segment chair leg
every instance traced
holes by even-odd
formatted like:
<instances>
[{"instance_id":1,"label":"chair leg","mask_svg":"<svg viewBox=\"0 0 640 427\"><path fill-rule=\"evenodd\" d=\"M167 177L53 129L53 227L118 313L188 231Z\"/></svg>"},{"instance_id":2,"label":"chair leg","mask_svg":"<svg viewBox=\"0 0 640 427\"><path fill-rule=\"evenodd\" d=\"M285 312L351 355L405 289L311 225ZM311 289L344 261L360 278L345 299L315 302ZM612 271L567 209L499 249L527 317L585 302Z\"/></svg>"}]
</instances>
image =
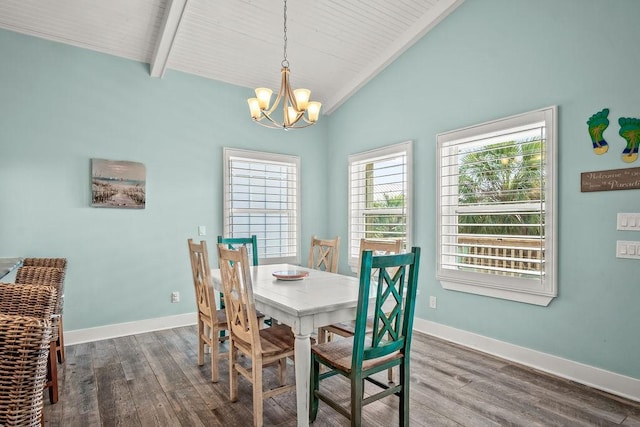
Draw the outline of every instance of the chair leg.
<instances>
[{"instance_id":1,"label":"chair leg","mask_svg":"<svg viewBox=\"0 0 640 427\"><path fill-rule=\"evenodd\" d=\"M319 390L319 375L320 365L313 355L312 356L311 376L310 383L310 388L309 411L309 421L311 422L315 421L318 412L319 400L315 393L315 392Z\"/></svg>"},{"instance_id":2,"label":"chair leg","mask_svg":"<svg viewBox=\"0 0 640 427\"><path fill-rule=\"evenodd\" d=\"M211 336L212 336L211 343L211 364L212 382L217 383L219 380L219 370L218 366L219 354L219 347L220 347L217 334L213 328Z\"/></svg>"},{"instance_id":3,"label":"chair leg","mask_svg":"<svg viewBox=\"0 0 640 427\"><path fill-rule=\"evenodd\" d=\"M237 401L238 391L238 373L235 367L237 355L237 351L234 346L233 342L230 338L229 343L229 368L230 382L229 387L230 397L230 401L233 402Z\"/></svg>"},{"instance_id":4,"label":"chair leg","mask_svg":"<svg viewBox=\"0 0 640 427\"><path fill-rule=\"evenodd\" d=\"M56 343L57 353L58 362L60 363L64 363L65 359L64 337L63 334L63 317L64 316L60 315L59 320L59 324L58 339Z\"/></svg>"},{"instance_id":5,"label":"chair leg","mask_svg":"<svg viewBox=\"0 0 640 427\"><path fill-rule=\"evenodd\" d=\"M410 395L409 397L410 389L410 379L409 360L405 357L399 369L399 382L401 382L402 389L400 393L399 406L399 426L408 427L409 425L409 413Z\"/></svg>"},{"instance_id":6,"label":"chair leg","mask_svg":"<svg viewBox=\"0 0 640 427\"><path fill-rule=\"evenodd\" d=\"M364 391L364 381L361 375L352 373L351 382L351 427L360 427L362 424L362 410L363 406L362 403Z\"/></svg>"},{"instance_id":7,"label":"chair leg","mask_svg":"<svg viewBox=\"0 0 640 427\"><path fill-rule=\"evenodd\" d=\"M282 386L286 384L286 358L282 358L278 361L279 377L279 385Z\"/></svg>"},{"instance_id":8,"label":"chair leg","mask_svg":"<svg viewBox=\"0 0 640 427\"><path fill-rule=\"evenodd\" d=\"M204 335L205 331L204 329L204 325L202 322L202 320L198 319L198 366L200 366L204 365Z\"/></svg>"},{"instance_id":9,"label":"chair leg","mask_svg":"<svg viewBox=\"0 0 640 427\"><path fill-rule=\"evenodd\" d=\"M56 341L51 341L49 347L49 355L47 367L47 381L44 388L48 388L49 398L51 404L57 403L59 398L58 391L58 376L57 371L56 348Z\"/></svg>"},{"instance_id":10,"label":"chair leg","mask_svg":"<svg viewBox=\"0 0 640 427\"><path fill-rule=\"evenodd\" d=\"M254 427L263 427L263 389L262 391L263 383L263 367L261 359L255 358L257 359L252 360L252 369L253 403L253 409Z\"/></svg>"},{"instance_id":11,"label":"chair leg","mask_svg":"<svg viewBox=\"0 0 640 427\"><path fill-rule=\"evenodd\" d=\"M394 383L393 370L393 368L389 368L388 371L388 383Z\"/></svg>"},{"instance_id":12,"label":"chair leg","mask_svg":"<svg viewBox=\"0 0 640 427\"><path fill-rule=\"evenodd\" d=\"M321 344L327 342L327 332L324 328L320 327L318 330L318 344Z\"/></svg>"}]
</instances>

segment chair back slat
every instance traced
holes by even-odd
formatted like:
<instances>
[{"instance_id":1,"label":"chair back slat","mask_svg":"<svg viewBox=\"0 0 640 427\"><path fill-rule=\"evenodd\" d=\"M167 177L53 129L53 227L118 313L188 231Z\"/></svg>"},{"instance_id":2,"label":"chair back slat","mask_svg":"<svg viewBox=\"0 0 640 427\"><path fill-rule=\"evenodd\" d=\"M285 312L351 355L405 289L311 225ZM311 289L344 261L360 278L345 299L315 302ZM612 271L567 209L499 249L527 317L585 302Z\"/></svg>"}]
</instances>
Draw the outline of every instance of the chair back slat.
<instances>
[{"instance_id":1,"label":"chair back slat","mask_svg":"<svg viewBox=\"0 0 640 427\"><path fill-rule=\"evenodd\" d=\"M190 258L195 292L196 302L199 313L215 321L215 301L211 279L211 273L206 242L196 243L190 238L188 241Z\"/></svg>"},{"instance_id":2,"label":"chair back slat","mask_svg":"<svg viewBox=\"0 0 640 427\"><path fill-rule=\"evenodd\" d=\"M309 268L336 273L338 269L340 236L337 236L333 239L319 239L313 234L311 241L311 246L307 264Z\"/></svg>"},{"instance_id":3,"label":"chair back slat","mask_svg":"<svg viewBox=\"0 0 640 427\"><path fill-rule=\"evenodd\" d=\"M255 307L248 255L246 246L240 246L239 250L227 249L224 244L218 244L218 257L221 275L221 280L223 284L228 327L231 333L232 340L239 340L251 345L255 353L259 355L262 351L257 314Z\"/></svg>"},{"instance_id":4,"label":"chair back slat","mask_svg":"<svg viewBox=\"0 0 640 427\"><path fill-rule=\"evenodd\" d=\"M244 246L251 250L252 261L252 265L258 265L258 253L257 238L256 234L246 238L235 237L233 238L229 237L225 238L221 236L217 237L218 244L223 244L227 245L228 249L235 250L239 248L240 246Z\"/></svg>"},{"instance_id":5,"label":"chair back slat","mask_svg":"<svg viewBox=\"0 0 640 427\"><path fill-rule=\"evenodd\" d=\"M361 364L363 360L373 359L391 354L397 351L407 354L411 338L420 252L420 248L414 248L411 253L392 255L374 256L372 251L367 250L362 253L362 260L360 274L360 286L356 320L354 343L354 354L352 360L354 369ZM366 336L366 325L369 308L369 299L372 283L372 278L377 278L375 293L373 332L370 338Z\"/></svg>"}]
</instances>

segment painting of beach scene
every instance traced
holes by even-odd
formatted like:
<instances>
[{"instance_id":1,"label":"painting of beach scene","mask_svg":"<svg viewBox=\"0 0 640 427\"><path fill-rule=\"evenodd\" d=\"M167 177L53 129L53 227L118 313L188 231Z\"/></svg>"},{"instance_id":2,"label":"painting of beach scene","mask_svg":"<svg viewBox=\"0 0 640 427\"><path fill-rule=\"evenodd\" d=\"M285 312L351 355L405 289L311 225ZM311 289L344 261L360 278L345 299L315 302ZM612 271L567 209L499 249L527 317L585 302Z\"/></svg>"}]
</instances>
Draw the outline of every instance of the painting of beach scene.
<instances>
[{"instance_id":1,"label":"painting of beach scene","mask_svg":"<svg viewBox=\"0 0 640 427\"><path fill-rule=\"evenodd\" d=\"M146 169L143 163L127 161L116 161L100 159L92 159L92 199L91 206L96 207L119 208L144 209L146 202L145 183L146 185Z\"/></svg>"}]
</instances>

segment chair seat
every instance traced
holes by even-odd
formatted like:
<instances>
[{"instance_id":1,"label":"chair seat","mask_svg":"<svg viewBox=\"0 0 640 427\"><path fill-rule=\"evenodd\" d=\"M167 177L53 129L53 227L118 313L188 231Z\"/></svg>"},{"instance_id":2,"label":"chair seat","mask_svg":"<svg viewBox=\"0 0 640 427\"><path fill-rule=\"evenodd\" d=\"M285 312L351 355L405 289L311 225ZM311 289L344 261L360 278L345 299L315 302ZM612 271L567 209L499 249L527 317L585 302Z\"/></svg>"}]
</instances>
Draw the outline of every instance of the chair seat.
<instances>
[{"instance_id":1,"label":"chair seat","mask_svg":"<svg viewBox=\"0 0 640 427\"><path fill-rule=\"evenodd\" d=\"M295 341L293 333L290 327L283 324L281 324L259 330L260 339L262 350L262 356L269 356L284 353L293 350ZM236 339L236 344L241 350L247 354L251 355L251 345L247 342Z\"/></svg>"},{"instance_id":2,"label":"chair seat","mask_svg":"<svg viewBox=\"0 0 640 427\"><path fill-rule=\"evenodd\" d=\"M324 328L329 332L334 333L344 337L349 337L355 335L355 328L356 320L351 321L335 323ZM366 333L368 334L373 332L373 324L374 320L373 316L367 318Z\"/></svg>"},{"instance_id":3,"label":"chair seat","mask_svg":"<svg viewBox=\"0 0 640 427\"><path fill-rule=\"evenodd\" d=\"M311 350L319 358L327 362L336 368L347 373L351 373L354 337L345 338L345 339L314 345ZM392 360L402 358L401 352L397 351L383 357L363 361L362 368L365 371ZM370 346L371 339L365 338L365 347Z\"/></svg>"}]
</instances>

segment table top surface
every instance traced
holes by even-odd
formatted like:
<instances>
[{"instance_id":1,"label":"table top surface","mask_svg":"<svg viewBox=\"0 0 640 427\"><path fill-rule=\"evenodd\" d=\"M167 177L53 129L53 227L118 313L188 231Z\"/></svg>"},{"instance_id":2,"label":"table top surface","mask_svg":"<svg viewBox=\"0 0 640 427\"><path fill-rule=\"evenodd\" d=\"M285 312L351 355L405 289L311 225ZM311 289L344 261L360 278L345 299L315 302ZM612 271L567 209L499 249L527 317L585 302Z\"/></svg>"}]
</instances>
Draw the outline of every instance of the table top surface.
<instances>
[{"instance_id":1,"label":"table top surface","mask_svg":"<svg viewBox=\"0 0 640 427\"><path fill-rule=\"evenodd\" d=\"M359 286L359 281L356 277L326 272L288 264L271 264L251 267L254 298L258 301L271 305L299 317L320 312L353 307L357 306ZM302 280L278 280L272 275L275 271L299 270L306 271L310 274ZM212 278L214 287L220 291L222 287L219 269L212 269Z\"/></svg>"},{"instance_id":2,"label":"table top surface","mask_svg":"<svg viewBox=\"0 0 640 427\"><path fill-rule=\"evenodd\" d=\"M0 278L4 277L20 265L23 259L18 257L14 258L0 258Z\"/></svg>"}]
</instances>

